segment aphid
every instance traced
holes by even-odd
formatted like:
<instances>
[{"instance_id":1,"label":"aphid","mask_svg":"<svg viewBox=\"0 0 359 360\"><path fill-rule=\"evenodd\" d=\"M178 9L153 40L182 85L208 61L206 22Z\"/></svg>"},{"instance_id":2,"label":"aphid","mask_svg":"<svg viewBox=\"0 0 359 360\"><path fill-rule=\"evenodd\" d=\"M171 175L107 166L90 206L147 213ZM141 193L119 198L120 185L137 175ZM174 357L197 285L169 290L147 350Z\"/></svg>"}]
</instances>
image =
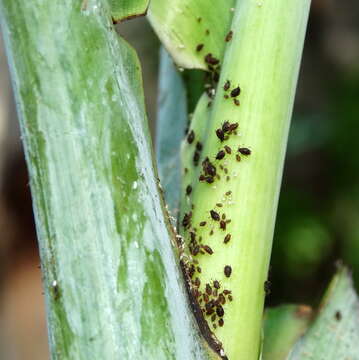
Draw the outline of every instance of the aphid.
<instances>
[{"instance_id":1,"label":"aphid","mask_svg":"<svg viewBox=\"0 0 359 360\"><path fill-rule=\"evenodd\" d=\"M188 135L187 138L188 143L191 144L193 143L191 142L193 142L195 138L195 134L193 130L191 130Z\"/></svg>"},{"instance_id":2,"label":"aphid","mask_svg":"<svg viewBox=\"0 0 359 360\"><path fill-rule=\"evenodd\" d=\"M241 160L241 158L239 154L236 155L236 159L239 163Z\"/></svg>"},{"instance_id":3,"label":"aphid","mask_svg":"<svg viewBox=\"0 0 359 360\"><path fill-rule=\"evenodd\" d=\"M232 132L236 130L238 128L239 124L237 123L234 123L230 124L229 130Z\"/></svg>"},{"instance_id":4,"label":"aphid","mask_svg":"<svg viewBox=\"0 0 359 360\"><path fill-rule=\"evenodd\" d=\"M202 271L201 267L197 267L197 270L200 274Z\"/></svg>"},{"instance_id":5,"label":"aphid","mask_svg":"<svg viewBox=\"0 0 359 360\"><path fill-rule=\"evenodd\" d=\"M228 299L231 303L233 300L233 299L232 295L228 295Z\"/></svg>"},{"instance_id":6,"label":"aphid","mask_svg":"<svg viewBox=\"0 0 359 360\"><path fill-rule=\"evenodd\" d=\"M190 213L185 213L182 221L182 225L185 227L189 226L191 221L192 213L193 212L188 212Z\"/></svg>"},{"instance_id":7,"label":"aphid","mask_svg":"<svg viewBox=\"0 0 359 360\"><path fill-rule=\"evenodd\" d=\"M219 319L218 324L220 327L223 327L224 323L224 321L221 317L221 319Z\"/></svg>"},{"instance_id":8,"label":"aphid","mask_svg":"<svg viewBox=\"0 0 359 360\"><path fill-rule=\"evenodd\" d=\"M223 294L219 294L218 299L221 304L224 305L226 302L225 298Z\"/></svg>"},{"instance_id":9,"label":"aphid","mask_svg":"<svg viewBox=\"0 0 359 360\"><path fill-rule=\"evenodd\" d=\"M342 315L340 311L336 311L335 316L336 320L339 321L342 319Z\"/></svg>"},{"instance_id":10,"label":"aphid","mask_svg":"<svg viewBox=\"0 0 359 360\"><path fill-rule=\"evenodd\" d=\"M214 322L216 318L216 314L213 314L211 318L211 321Z\"/></svg>"},{"instance_id":11,"label":"aphid","mask_svg":"<svg viewBox=\"0 0 359 360\"><path fill-rule=\"evenodd\" d=\"M218 83L220 76L218 72L216 70L213 74L213 81L217 83Z\"/></svg>"},{"instance_id":12,"label":"aphid","mask_svg":"<svg viewBox=\"0 0 359 360\"><path fill-rule=\"evenodd\" d=\"M224 239L224 243L227 244L231 239L231 234L227 234Z\"/></svg>"},{"instance_id":13,"label":"aphid","mask_svg":"<svg viewBox=\"0 0 359 360\"><path fill-rule=\"evenodd\" d=\"M241 90L239 86L235 88L231 91L231 94L230 92L231 97L236 97L240 95Z\"/></svg>"},{"instance_id":14,"label":"aphid","mask_svg":"<svg viewBox=\"0 0 359 360\"><path fill-rule=\"evenodd\" d=\"M224 194L227 196L230 196L232 193L232 191L228 191Z\"/></svg>"},{"instance_id":15,"label":"aphid","mask_svg":"<svg viewBox=\"0 0 359 360\"><path fill-rule=\"evenodd\" d=\"M219 62L219 60L217 58L213 57L212 53L208 53L205 57L204 59L207 64L213 65L217 65Z\"/></svg>"},{"instance_id":16,"label":"aphid","mask_svg":"<svg viewBox=\"0 0 359 360\"><path fill-rule=\"evenodd\" d=\"M204 181L206 178L202 173L199 177L199 181Z\"/></svg>"},{"instance_id":17,"label":"aphid","mask_svg":"<svg viewBox=\"0 0 359 360\"><path fill-rule=\"evenodd\" d=\"M197 166L199 162L200 158L200 153L197 151L195 151L193 158L194 165Z\"/></svg>"},{"instance_id":18,"label":"aphid","mask_svg":"<svg viewBox=\"0 0 359 360\"><path fill-rule=\"evenodd\" d=\"M204 179L206 179L206 182L210 184L214 182L214 178L212 176L208 176Z\"/></svg>"},{"instance_id":19,"label":"aphid","mask_svg":"<svg viewBox=\"0 0 359 360\"><path fill-rule=\"evenodd\" d=\"M217 203L216 206L219 207L223 207L223 204L221 203Z\"/></svg>"},{"instance_id":20,"label":"aphid","mask_svg":"<svg viewBox=\"0 0 359 360\"><path fill-rule=\"evenodd\" d=\"M223 87L224 91L228 91L230 87L230 82L231 81L227 80Z\"/></svg>"},{"instance_id":21,"label":"aphid","mask_svg":"<svg viewBox=\"0 0 359 360\"><path fill-rule=\"evenodd\" d=\"M205 33L207 34L205 35L209 35L210 33L209 29L206 29Z\"/></svg>"},{"instance_id":22,"label":"aphid","mask_svg":"<svg viewBox=\"0 0 359 360\"><path fill-rule=\"evenodd\" d=\"M203 301L204 299L205 303L208 303L209 302L209 298L207 294L203 294Z\"/></svg>"},{"instance_id":23,"label":"aphid","mask_svg":"<svg viewBox=\"0 0 359 360\"><path fill-rule=\"evenodd\" d=\"M220 305L219 304L216 308L216 312L219 317L223 317L224 315L224 310L222 306Z\"/></svg>"},{"instance_id":24,"label":"aphid","mask_svg":"<svg viewBox=\"0 0 359 360\"><path fill-rule=\"evenodd\" d=\"M211 107L212 103L212 101L209 101L207 105L208 108Z\"/></svg>"},{"instance_id":25,"label":"aphid","mask_svg":"<svg viewBox=\"0 0 359 360\"><path fill-rule=\"evenodd\" d=\"M206 292L208 295L212 295L212 288L211 287L207 282L206 287Z\"/></svg>"},{"instance_id":26,"label":"aphid","mask_svg":"<svg viewBox=\"0 0 359 360\"><path fill-rule=\"evenodd\" d=\"M230 176L226 176L226 181L228 182L230 180Z\"/></svg>"},{"instance_id":27,"label":"aphid","mask_svg":"<svg viewBox=\"0 0 359 360\"><path fill-rule=\"evenodd\" d=\"M231 31L233 30L229 31L225 38L226 43L227 42L231 41L231 40L233 36L233 31Z\"/></svg>"},{"instance_id":28,"label":"aphid","mask_svg":"<svg viewBox=\"0 0 359 360\"><path fill-rule=\"evenodd\" d=\"M224 272L225 276L229 278L231 276L232 270L231 266L227 265L224 267Z\"/></svg>"},{"instance_id":29,"label":"aphid","mask_svg":"<svg viewBox=\"0 0 359 360\"><path fill-rule=\"evenodd\" d=\"M220 229L221 229L225 231L226 229L226 222L222 220L220 222Z\"/></svg>"},{"instance_id":30,"label":"aphid","mask_svg":"<svg viewBox=\"0 0 359 360\"><path fill-rule=\"evenodd\" d=\"M226 214L224 212L222 215L222 220L225 220L226 218Z\"/></svg>"},{"instance_id":31,"label":"aphid","mask_svg":"<svg viewBox=\"0 0 359 360\"><path fill-rule=\"evenodd\" d=\"M243 155L246 155L247 156L251 154L251 150L247 148L239 148L238 151L239 152Z\"/></svg>"},{"instance_id":32,"label":"aphid","mask_svg":"<svg viewBox=\"0 0 359 360\"><path fill-rule=\"evenodd\" d=\"M213 324L213 328L216 329L217 327L217 325L215 324Z\"/></svg>"},{"instance_id":33,"label":"aphid","mask_svg":"<svg viewBox=\"0 0 359 360\"><path fill-rule=\"evenodd\" d=\"M271 284L272 283L268 280L264 282L264 290L266 295L269 295L271 292L271 288L270 290Z\"/></svg>"},{"instance_id":34,"label":"aphid","mask_svg":"<svg viewBox=\"0 0 359 360\"><path fill-rule=\"evenodd\" d=\"M191 231L190 233L191 241L194 242L195 242L196 234L195 233Z\"/></svg>"},{"instance_id":35,"label":"aphid","mask_svg":"<svg viewBox=\"0 0 359 360\"><path fill-rule=\"evenodd\" d=\"M201 16L200 18L199 16L197 19L197 22L201 22L202 20Z\"/></svg>"},{"instance_id":36,"label":"aphid","mask_svg":"<svg viewBox=\"0 0 359 360\"><path fill-rule=\"evenodd\" d=\"M224 291L223 289L223 294L226 295L231 294L231 291L226 289Z\"/></svg>"},{"instance_id":37,"label":"aphid","mask_svg":"<svg viewBox=\"0 0 359 360\"><path fill-rule=\"evenodd\" d=\"M213 220L218 221L220 220L220 216L216 211L212 210L210 210L210 214Z\"/></svg>"},{"instance_id":38,"label":"aphid","mask_svg":"<svg viewBox=\"0 0 359 360\"><path fill-rule=\"evenodd\" d=\"M228 99L229 97L226 93L224 96L225 99Z\"/></svg>"},{"instance_id":39,"label":"aphid","mask_svg":"<svg viewBox=\"0 0 359 360\"><path fill-rule=\"evenodd\" d=\"M232 152L230 147L227 145L224 146L226 152L229 154L231 154L231 152Z\"/></svg>"},{"instance_id":40,"label":"aphid","mask_svg":"<svg viewBox=\"0 0 359 360\"><path fill-rule=\"evenodd\" d=\"M222 129L217 129L216 132L217 137L219 138L221 142L224 140L224 133Z\"/></svg>"},{"instance_id":41,"label":"aphid","mask_svg":"<svg viewBox=\"0 0 359 360\"><path fill-rule=\"evenodd\" d=\"M192 252L191 252L193 256L199 255L198 254L200 250L200 247L198 245L196 246L192 249Z\"/></svg>"},{"instance_id":42,"label":"aphid","mask_svg":"<svg viewBox=\"0 0 359 360\"><path fill-rule=\"evenodd\" d=\"M199 278L197 277L194 282L194 285L197 287L199 287L201 283Z\"/></svg>"},{"instance_id":43,"label":"aphid","mask_svg":"<svg viewBox=\"0 0 359 360\"><path fill-rule=\"evenodd\" d=\"M209 234L211 236L212 236L214 232L213 229L212 229Z\"/></svg>"},{"instance_id":44,"label":"aphid","mask_svg":"<svg viewBox=\"0 0 359 360\"><path fill-rule=\"evenodd\" d=\"M204 45L205 44L198 44L196 48L196 51L199 52L203 49Z\"/></svg>"},{"instance_id":45,"label":"aphid","mask_svg":"<svg viewBox=\"0 0 359 360\"><path fill-rule=\"evenodd\" d=\"M218 291L219 290L215 289L213 291L213 296L216 297L217 297L218 293Z\"/></svg>"},{"instance_id":46,"label":"aphid","mask_svg":"<svg viewBox=\"0 0 359 360\"><path fill-rule=\"evenodd\" d=\"M213 281L213 285L216 289L220 289L220 283L216 280Z\"/></svg>"},{"instance_id":47,"label":"aphid","mask_svg":"<svg viewBox=\"0 0 359 360\"><path fill-rule=\"evenodd\" d=\"M237 99L233 99L233 101L236 106L240 106L240 101Z\"/></svg>"},{"instance_id":48,"label":"aphid","mask_svg":"<svg viewBox=\"0 0 359 360\"><path fill-rule=\"evenodd\" d=\"M223 150L221 150L217 153L216 158L218 160L219 160L223 159L225 155L225 151Z\"/></svg>"},{"instance_id":49,"label":"aphid","mask_svg":"<svg viewBox=\"0 0 359 360\"><path fill-rule=\"evenodd\" d=\"M211 175L211 176L215 176L216 174L216 168L211 162L207 161L206 161L204 165L203 164L205 173Z\"/></svg>"},{"instance_id":50,"label":"aphid","mask_svg":"<svg viewBox=\"0 0 359 360\"><path fill-rule=\"evenodd\" d=\"M202 223L201 221L199 225L203 227L204 226L206 225L206 221L202 221Z\"/></svg>"},{"instance_id":51,"label":"aphid","mask_svg":"<svg viewBox=\"0 0 359 360\"><path fill-rule=\"evenodd\" d=\"M212 255L213 253L213 252L212 248L207 245L204 245L203 248L208 254Z\"/></svg>"},{"instance_id":52,"label":"aphid","mask_svg":"<svg viewBox=\"0 0 359 360\"><path fill-rule=\"evenodd\" d=\"M200 152L201 150L202 152L203 146L201 142L197 142L196 146L196 150Z\"/></svg>"},{"instance_id":53,"label":"aphid","mask_svg":"<svg viewBox=\"0 0 359 360\"><path fill-rule=\"evenodd\" d=\"M187 174L188 172L188 168L184 168L184 173Z\"/></svg>"},{"instance_id":54,"label":"aphid","mask_svg":"<svg viewBox=\"0 0 359 360\"><path fill-rule=\"evenodd\" d=\"M190 186L189 184L186 188L186 194L189 195L191 194L192 190L191 184Z\"/></svg>"},{"instance_id":55,"label":"aphid","mask_svg":"<svg viewBox=\"0 0 359 360\"><path fill-rule=\"evenodd\" d=\"M230 129L230 125L229 121L225 121L222 126L222 131L224 132L228 132Z\"/></svg>"}]
</instances>

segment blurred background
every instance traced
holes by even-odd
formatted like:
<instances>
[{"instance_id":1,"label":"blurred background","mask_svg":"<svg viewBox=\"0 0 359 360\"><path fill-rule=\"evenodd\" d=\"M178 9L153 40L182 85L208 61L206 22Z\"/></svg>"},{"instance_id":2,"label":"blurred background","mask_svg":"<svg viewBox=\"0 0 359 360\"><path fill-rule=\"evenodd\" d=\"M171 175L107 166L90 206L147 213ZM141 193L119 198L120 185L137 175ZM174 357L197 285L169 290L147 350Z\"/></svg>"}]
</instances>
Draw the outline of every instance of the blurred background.
<instances>
[{"instance_id":1,"label":"blurred background","mask_svg":"<svg viewBox=\"0 0 359 360\"><path fill-rule=\"evenodd\" d=\"M275 233L270 276L272 290L266 302L270 306L285 302L304 303L316 306L335 269L335 261L342 260L351 267L357 289L359 289L359 3L355 0L313 0L312 8L291 129ZM46 326L38 254L27 174L22 148L3 44L0 33L0 300L0 360L44 360L48 358ZM155 124L159 42L144 19L136 19L119 25L118 30L138 51L143 67L147 107L152 130Z\"/></svg>"}]
</instances>

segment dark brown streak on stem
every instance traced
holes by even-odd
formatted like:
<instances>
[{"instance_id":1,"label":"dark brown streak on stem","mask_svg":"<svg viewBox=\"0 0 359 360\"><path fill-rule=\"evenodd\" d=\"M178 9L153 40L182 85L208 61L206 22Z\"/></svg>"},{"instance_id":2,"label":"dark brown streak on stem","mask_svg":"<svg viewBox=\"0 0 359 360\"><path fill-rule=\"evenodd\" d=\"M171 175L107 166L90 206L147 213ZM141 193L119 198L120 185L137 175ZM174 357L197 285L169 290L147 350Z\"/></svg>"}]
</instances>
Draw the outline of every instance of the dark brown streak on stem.
<instances>
[{"instance_id":1,"label":"dark brown streak on stem","mask_svg":"<svg viewBox=\"0 0 359 360\"><path fill-rule=\"evenodd\" d=\"M116 19L113 17L112 16L112 21L114 25L125 21L140 17L146 16L148 11L148 6L145 11L143 13L130 15L124 18L120 19Z\"/></svg>"},{"instance_id":2,"label":"dark brown streak on stem","mask_svg":"<svg viewBox=\"0 0 359 360\"><path fill-rule=\"evenodd\" d=\"M218 354L222 360L228 360L227 355L221 355L221 350L223 351L222 343L218 341L214 334L210 329L207 322L204 317L200 307L196 298L193 294L191 290L191 280L188 274L187 268L185 263L180 259L180 264L185 282L185 284L191 308L197 322L201 334L208 344L210 348Z\"/></svg>"}]
</instances>

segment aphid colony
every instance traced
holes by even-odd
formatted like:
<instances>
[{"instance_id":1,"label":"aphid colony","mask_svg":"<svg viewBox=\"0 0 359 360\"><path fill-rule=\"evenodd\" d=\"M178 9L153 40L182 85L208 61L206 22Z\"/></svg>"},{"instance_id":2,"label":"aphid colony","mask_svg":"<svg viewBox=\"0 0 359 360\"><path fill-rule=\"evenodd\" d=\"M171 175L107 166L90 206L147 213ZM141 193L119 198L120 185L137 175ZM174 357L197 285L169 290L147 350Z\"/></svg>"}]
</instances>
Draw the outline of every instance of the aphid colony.
<instances>
[{"instance_id":1,"label":"aphid colony","mask_svg":"<svg viewBox=\"0 0 359 360\"><path fill-rule=\"evenodd\" d=\"M213 248L206 244L204 237L213 235L216 228L223 233L222 242L225 245L232 241L232 236L227 229L231 221L226 215L223 208L226 201L216 203L214 207L210 209L206 218L201 220L197 225L193 223L193 204L191 210L184 214L182 220L182 225L188 236L188 249L192 260L188 266L187 272L190 279L192 294L197 301L205 318L212 324L213 329L224 326L224 318L225 312L224 305L229 302L233 301L233 296L231 290L227 289L221 289L221 285L219 281L215 279L202 285L199 274L203 272L197 259L198 256L212 256L214 252ZM221 174L228 181L229 179L228 170L223 161L228 157L235 156L236 160L240 161L242 156L248 156L252 153L250 149L243 147L239 147L236 150L226 144L211 158L205 157L201 163L201 169L198 181L210 184L221 180ZM238 123L232 123L225 120L221 127L215 130L215 132L220 144L224 143L229 139L231 135L237 135ZM201 154L203 147L201 143L197 141L194 151L193 162L195 166L199 165ZM232 274L232 266L224 263L223 270L224 277L230 278ZM196 136L192 129L187 136L187 140L188 144L193 144L195 140ZM190 183L186 188L186 195L191 196L193 189ZM227 191L224 195L224 199L230 199L232 195L232 191Z\"/></svg>"},{"instance_id":2,"label":"aphid colony","mask_svg":"<svg viewBox=\"0 0 359 360\"><path fill-rule=\"evenodd\" d=\"M201 275L200 258L204 256L215 256L215 247L209 246L206 240L212 237L216 230L216 238L219 231L222 245L226 246L235 240L229 230L230 225L232 220L227 217L224 209L226 205L231 203L232 191L228 190L224 193L222 202L217 202L200 221L194 223L194 204L190 205L190 210L183 214L181 224L186 234L188 254L185 270L188 280L191 295L196 301L204 317L213 329L224 326L225 305L233 301L232 290L223 287L219 279L212 278L209 282L201 283ZM239 123L226 120L219 128L215 129L215 134L220 146L216 153L203 157L203 145L197 138L193 129L187 132L187 141L193 150L193 155L192 159L194 167L198 167L198 182L212 186L217 182L223 181L228 182L231 178L227 166L228 160L232 158L239 162L244 158L252 154L249 148L240 146L235 149L225 142L237 134ZM210 107L215 96L220 77L221 64L219 59L206 49L205 43L198 43L195 49L197 53L203 53L203 60L207 67L205 91L209 98L208 107ZM230 80L226 80L223 85L224 99L232 99L234 106L240 106L239 98L242 89L238 86L231 86ZM223 263L222 273L224 278L230 278L233 272L232 265ZM185 195L190 199L196 184L190 183L185 188ZM230 42L234 35L231 29L224 38L224 42ZM203 19L199 17L196 22L201 23ZM206 28L205 35L209 35L210 31ZM185 168L185 175L189 170Z\"/></svg>"}]
</instances>

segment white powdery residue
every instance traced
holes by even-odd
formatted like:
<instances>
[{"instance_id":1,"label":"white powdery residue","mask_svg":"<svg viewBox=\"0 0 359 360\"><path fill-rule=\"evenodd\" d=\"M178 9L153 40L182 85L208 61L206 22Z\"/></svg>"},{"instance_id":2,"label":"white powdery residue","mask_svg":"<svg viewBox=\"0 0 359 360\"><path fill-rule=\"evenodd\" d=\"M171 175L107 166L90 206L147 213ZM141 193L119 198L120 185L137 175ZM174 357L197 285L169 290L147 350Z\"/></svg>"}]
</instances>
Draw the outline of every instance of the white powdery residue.
<instances>
[{"instance_id":1,"label":"white powdery residue","mask_svg":"<svg viewBox=\"0 0 359 360\"><path fill-rule=\"evenodd\" d=\"M138 188L138 182L136 181L134 181L132 185L132 189L135 190Z\"/></svg>"}]
</instances>

